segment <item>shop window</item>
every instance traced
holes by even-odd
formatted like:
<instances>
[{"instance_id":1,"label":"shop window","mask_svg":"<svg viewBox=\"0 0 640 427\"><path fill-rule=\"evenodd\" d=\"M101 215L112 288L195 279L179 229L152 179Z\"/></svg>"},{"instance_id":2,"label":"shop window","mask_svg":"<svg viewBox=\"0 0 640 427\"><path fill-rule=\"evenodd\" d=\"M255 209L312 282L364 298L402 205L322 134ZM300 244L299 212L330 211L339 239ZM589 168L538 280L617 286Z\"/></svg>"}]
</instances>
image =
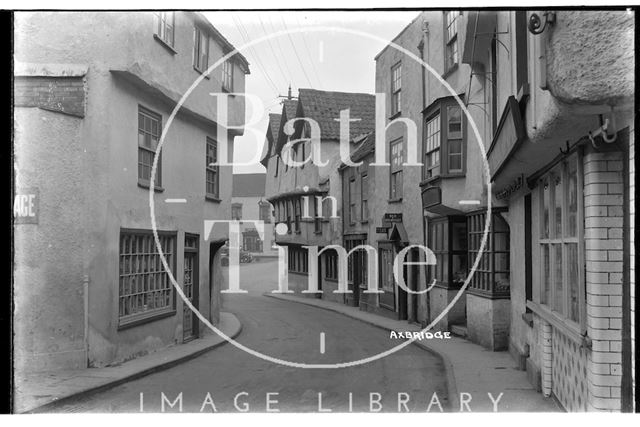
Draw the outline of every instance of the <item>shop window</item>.
<instances>
[{"instance_id":1,"label":"shop window","mask_svg":"<svg viewBox=\"0 0 640 427\"><path fill-rule=\"evenodd\" d=\"M484 233L487 212L484 210L470 214L467 218L469 255L468 260L469 266L473 266L478 256L480 256L480 261L471 279L469 287L470 291L484 295L495 297L508 297L510 290L510 262L509 229L508 225L498 210L491 211L490 225L484 250L480 253L480 248Z\"/></svg>"},{"instance_id":2,"label":"shop window","mask_svg":"<svg viewBox=\"0 0 640 427\"><path fill-rule=\"evenodd\" d=\"M324 254L325 262L325 278L331 280L338 280L338 256L336 250L329 250Z\"/></svg>"},{"instance_id":3,"label":"shop window","mask_svg":"<svg viewBox=\"0 0 640 427\"><path fill-rule=\"evenodd\" d=\"M460 287L464 282L467 276L467 229L465 217L457 216L453 216L430 220L428 226L428 231L427 244L430 250L434 253L436 260L436 264L429 266L429 280L430 284L435 278L437 285L445 287Z\"/></svg>"},{"instance_id":4,"label":"shop window","mask_svg":"<svg viewBox=\"0 0 640 427\"><path fill-rule=\"evenodd\" d=\"M146 320L175 312L175 301L172 284L162 262L152 232L148 230L121 230L120 234L119 257L119 279L118 298L119 326L123 327L141 320ZM168 265L171 269L175 269L176 234L158 232L160 246Z\"/></svg>"},{"instance_id":5,"label":"shop window","mask_svg":"<svg viewBox=\"0 0 640 427\"><path fill-rule=\"evenodd\" d=\"M584 256L584 243L579 233L579 226L583 215L579 208L582 197L582 178L578 170L579 155L576 153L557 165L539 181L538 194L540 210L540 234L538 239L541 257L540 303L544 305L564 318L579 324L583 323L584 287L584 270L580 261Z\"/></svg>"},{"instance_id":6,"label":"shop window","mask_svg":"<svg viewBox=\"0 0 640 427\"><path fill-rule=\"evenodd\" d=\"M293 273L306 274L308 273L308 254L307 250L301 247L297 246L289 246L288 259L288 271Z\"/></svg>"}]
</instances>

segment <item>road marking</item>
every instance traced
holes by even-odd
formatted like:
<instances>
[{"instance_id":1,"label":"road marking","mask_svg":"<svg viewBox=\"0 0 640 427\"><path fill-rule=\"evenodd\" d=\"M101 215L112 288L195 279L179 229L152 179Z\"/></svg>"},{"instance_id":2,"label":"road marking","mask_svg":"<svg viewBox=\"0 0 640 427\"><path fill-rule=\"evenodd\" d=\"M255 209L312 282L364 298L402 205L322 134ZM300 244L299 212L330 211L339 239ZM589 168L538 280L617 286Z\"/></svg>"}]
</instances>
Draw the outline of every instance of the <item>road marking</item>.
<instances>
[{"instance_id":1,"label":"road marking","mask_svg":"<svg viewBox=\"0 0 640 427\"><path fill-rule=\"evenodd\" d=\"M325 353L325 334L326 333L322 332L320 334L320 353L323 354Z\"/></svg>"},{"instance_id":2,"label":"road marking","mask_svg":"<svg viewBox=\"0 0 640 427\"><path fill-rule=\"evenodd\" d=\"M464 205L479 205L480 203L480 201L478 200L461 200L460 199L459 204Z\"/></svg>"},{"instance_id":3,"label":"road marking","mask_svg":"<svg viewBox=\"0 0 640 427\"><path fill-rule=\"evenodd\" d=\"M187 200L184 198L173 198L175 199L167 198L169 199L165 199L165 203L187 203Z\"/></svg>"}]
</instances>

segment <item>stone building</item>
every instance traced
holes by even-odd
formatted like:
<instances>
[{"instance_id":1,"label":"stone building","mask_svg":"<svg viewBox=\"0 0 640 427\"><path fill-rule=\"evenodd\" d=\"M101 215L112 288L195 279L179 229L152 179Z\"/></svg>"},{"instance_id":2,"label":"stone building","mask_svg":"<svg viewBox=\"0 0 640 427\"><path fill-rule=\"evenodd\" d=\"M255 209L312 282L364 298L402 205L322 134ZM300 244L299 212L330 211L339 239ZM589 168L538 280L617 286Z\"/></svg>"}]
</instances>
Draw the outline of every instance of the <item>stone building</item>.
<instances>
[{"instance_id":1,"label":"stone building","mask_svg":"<svg viewBox=\"0 0 640 427\"><path fill-rule=\"evenodd\" d=\"M461 37L461 60L471 68L478 89L469 93L469 103L485 102L492 131L486 144L492 192L511 231L508 247L510 258L510 305L509 350L546 396L554 396L569 411L596 410L628 411L633 409L634 347L633 322L635 306L634 245L634 126L633 122L634 64L634 12L622 11L506 11L466 12L466 34Z\"/></svg>"},{"instance_id":2,"label":"stone building","mask_svg":"<svg viewBox=\"0 0 640 427\"><path fill-rule=\"evenodd\" d=\"M219 292L222 282L217 249L227 239L225 228L215 228L209 237L204 235L203 219L227 219L230 214L232 167L215 165L221 151L232 158L234 138L242 133L245 107L242 95L228 98L229 126L219 133L215 99L210 93L243 92L249 63L238 53L201 81L178 112L167 132L168 118L183 93L211 64L235 48L199 13L189 12L70 12L48 13L16 13L15 18L15 181L16 207L14 233L15 355L17 372L101 366L127 360L160 348L192 339L204 332L174 290L153 238L149 200L152 161L163 130L167 131L154 180L155 218L162 252L176 280L203 315L215 324L219 314ZM31 201L32 210L22 208L23 200Z\"/></svg>"},{"instance_id":3,"label":"stone building","mask_svg":"<svg viewBox=\"0 0 640 427\"><path fill-rule=\"evenodd\" d=\"M266 173L254 173L250 174L233 174L233 181L231 219L238 220L259 220L264 222L264 234L261 238L255 226L250 223L241 223L240 227L241 235L241 249L252 253L257 256L277 256L277 250L273 248L275 235L271 204L265 198L265 191Z\"/></svg>"},{"instance_id":4,"label":"stone building","mask_svg":"<svg viewBox=\"0 0 640 427\"><path fill-rule=\"evenodd\" d=\"M285 99L277 138L274 142L268 159L266 194L267 199L274 207L276 223L286 224L286 233L276 236L276 243L287 248L288 276L289 289L298 292L317 288L317 292L303 294L341 302L345 301L345 294L332 292L338 289L338 279L344 266L339 263L337 253L331 248L320 254L318 261L318 283L309 284L309 254L302 246L316 246L321 250L329 245L342 245L342 185L338 169L340 165L339 147L340 141L340 125L337 120L341 110L349 109L351 119L361 119L351 123L346 141L351 141L357 136L371 132L373 128L375 103L373 94L330 92L311 89L300 89L297 101ZM312 138L317 139L318 135L312 135L311 126L304 118L312 119L319 127L319 149L317 154L325 165L319 166L309 161L303 165L291 167L283 162L283 156L287 155L294 160L300 162L310 159L312 152ZM292 127L286 130L287 121Z\"/></svg>"}]
</instances>

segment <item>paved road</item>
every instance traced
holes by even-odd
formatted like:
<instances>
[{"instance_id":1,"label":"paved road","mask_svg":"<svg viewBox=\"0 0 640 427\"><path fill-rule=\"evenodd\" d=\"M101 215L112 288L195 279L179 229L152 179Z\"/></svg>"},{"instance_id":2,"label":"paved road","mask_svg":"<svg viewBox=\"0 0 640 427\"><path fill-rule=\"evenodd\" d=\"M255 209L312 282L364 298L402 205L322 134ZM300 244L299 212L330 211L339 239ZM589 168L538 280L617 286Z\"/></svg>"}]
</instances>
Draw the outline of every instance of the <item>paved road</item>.
<instances>
[{"instance_id":1,"label":"paved road","mask_svg":"<svg viewBox=\"0 0 640 427\"><path fill-rule=\"evenodd\" d=\"M349 393L351 393L351 409L356 412L380 409L376 402L379 393L382 412L398 412L398 392L401 400L409 399L406 408L413 412L426 410L435 391L446 411L448 400L443 363L430 353L411 345L394 354L364 365L341 369L302 369L282 366L251 356L228 343L195 359L172 368L62 406L60 412L140 412L140 393L144 393L144 412L161 412L162 391L171 402L182 392L183 412L198 412L204 407L205 412L212 412L212 402L218 412L238 412L233 399L242 410L248 407L250 412L262 412L275 408L283 412L315 412L319 410L318 393L322 393L322 408L340 412L349 411ZM399 343L389 339L388 332L339 314L304 305L264 297L262 293L275 289L277 266L276 262L262 262L241 266L241 288L248 289L249 295L225 295L224 310L236 313L244 327L237 341L251 348L277 358L306 363L334 363L355 360L379 353ZM325 354L320 353L320 335L325 332ZM177 412L178 406L171 408L165 403L165 412ZM430 410L438 411L437 405L433 405ZM267 405L267 399L278 402Z\"/></svg>"}]
</instances>

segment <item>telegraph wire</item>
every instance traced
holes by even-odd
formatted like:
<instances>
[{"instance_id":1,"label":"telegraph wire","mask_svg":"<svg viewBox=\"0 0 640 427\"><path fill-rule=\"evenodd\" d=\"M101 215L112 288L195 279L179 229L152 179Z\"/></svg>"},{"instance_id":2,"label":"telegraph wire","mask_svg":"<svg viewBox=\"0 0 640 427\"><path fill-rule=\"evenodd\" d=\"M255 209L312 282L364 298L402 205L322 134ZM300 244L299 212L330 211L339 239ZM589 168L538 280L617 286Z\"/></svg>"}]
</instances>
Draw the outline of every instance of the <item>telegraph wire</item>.
<instances>
[{"instance_id":1,"label":"telegraph wire","mask_svg":"<svg viewBox=\"0 0 640 427\"><path fill-rule=\"evenodd\" d=\"M287 78L286 74L282 68L282 67L274 49L270 39L267 40L267 41L277 66L281 73L282 78L285 79ZM261 17L258 15L259 22L266 37L268 33L263 22ZM291 83L291 80L289 80L289 83ZM285 82L285 86L286 84L288 82Z\"/></svg>"},{"instance_id":2,"label":"telegraph wire","mask_svg":"<svg viewBox=\"0 0 640 427\"><path fill-rule=\"evenodd\" d=\"M314 87L306 71L298 53L292 38L291 39L291 34L287 33L288 38L292 46L296 57L304 75L310 87ZM288 30L287 26L282 16L281 15L281 19L285 30Z\"/></svg>"},{"instance_id":3,"label":"telegraph wire","mask_svg":"<svg viewBox=\"0 0 640 427\"><path fill-rule=\"evenodd\" d=\"M287 56L284 52L284 50L281 45L280 41L281 37L276 37L275 39L276 45L283 59L289 80L289 84L295 86L293 83L294 80L291 74L290 69L288 65ZM271 20L269 17L268 21L272 31L276 32L280 31L275 27L275 25Z\"/></svg>"},{"instance_id":4,"label":"telegraph wire","mask_svg":"<svg viewBox=\"0 0 640 427\"><path fill-rule=\"evenodd\" d=\"M249 46L248 48L252 53L256 60L256 62L265 77L265 81L270 85L276 95L278 95L278 87L271 78L269 74L264 66L257 53L253 48L253 46ZM235 15L231 15L237 29L245 43L249 43L250 39L246 30L239 18L238 19Z\"/></svg>"},{"instance_id":5,"label":"telegraph wire","mask_svg":"<svg viewBox=\"0 0 640 427\"><path fill-rule=\"evenodd\" d=\"M306 49L306 52L311 64L313 73L314 75L321 87L325 87L321 79L320 78L313 61L313 59L311 55L311 51L308 44L307 43L307 36L305 32L303 32L302 35L303 42ZM298 26L303 27L298 18L297 22L298 22Z\"/></svg>"}]
</instances>

